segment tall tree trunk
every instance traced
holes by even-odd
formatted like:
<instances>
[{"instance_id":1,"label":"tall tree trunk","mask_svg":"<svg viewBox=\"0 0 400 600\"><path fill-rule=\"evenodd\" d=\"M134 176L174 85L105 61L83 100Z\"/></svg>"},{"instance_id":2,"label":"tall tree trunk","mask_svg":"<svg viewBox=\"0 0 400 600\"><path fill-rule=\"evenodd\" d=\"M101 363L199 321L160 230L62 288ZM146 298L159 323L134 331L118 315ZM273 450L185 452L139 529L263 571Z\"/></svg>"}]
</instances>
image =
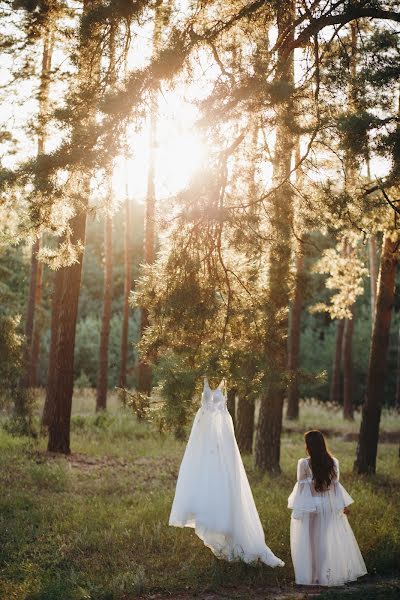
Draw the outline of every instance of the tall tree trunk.
<instances>
[{"instance_id":1,"label":"tall tree trunk","mask_svg":"<svg viewBox=\"0 0 400 600\"><path fill-rule=\"evenodd\" d=\"M376 237L375 235L371 235L368 240L369 263L370 279L370 286L371 308L371 326L373 330L376 307L377 279L377 248Z\"/></svg>"},{"instance_id":2,"label":"tall tree trunk","mask_svg":"<svg viewBox=\"0 0 400 600\"><path fill-rule=\"evenodd\" d=\"M46 388L46 394L42 417L42 430L46 431L51 420L52 412L54 408L53 404L57 382L56 371L56 352L58 341L58 337L60 317L60 309L65 271L65 268L60 268L55 273L53 287L51 322L51 333L49 355L49 359Z\"/></svg>"},{"instance_id":3,"label":"tall tree trunk","mask_svg":"<svg viewBox=\"0 0 400 600\"><path fill-rule=\"evenodd\" d=\"M282 424L283 400L286 389L288 312L289 296L289 277L292 233L292 188L289 181L293 148L293 135L290 129L293 113L291 90L294 81L293 66L293 52L289 57L285 57L287 45L293 40L294 0L283 0L277 4L277 20L278 36L286 32L286 36L279 50L277 68L277 81L288 88L288 98L277 106L275 151L273 180L275 185L282 184L271 196L270 217L271 235L268 288L264 310L266 327L265 332L265 356L266 370L261 398L255 449L255 464L260 470L275 473L280 472L280 443Z\"/></svg>"},{"instance_id":4,"label":"tall tree trunk","mask_svg":"<svg viewBox=\"0 0 400 600\"><path fill-rule=\"evenodd\" d=\"M148 169L147 194L146 199L144 237L144 264L152 264L155 259L155 163L155 155L157 107L157 103L153 100L150 121L150 151ZM138 390L150 396L152 387L152 370L149 364L140 356L138 366ZM149 324L149 315L146 307L141 307L140 338L142 337Z\"/></svg>"},{"instance_id":5,"label":"tall tree trunk","mask_svg":"<svg viewBox=\"0 0 400 600\"><path fill-rule=\"evenodd\" d=\"M329 398L331 403L336 404L340 404L341 400L341 370L342 358L343 338L345 322L344 318L336 321L336 330L335 349L332 368L332 372Z\"/></svg>"},{"instance_id":6,"label":"tall tree trunk","mask_svg":"<svg viewBox=\"0 0 400 600\"><path fill-rule=\"evenodd\" d=\"M34 324L31 355L29 378L29 387L37 387L38 383L38 365L40 352L41 330L41 324L35 316ZM35 296L35 310L40 305L42 292L43 268L43 263L39 261L37 267L37 272Z\"/></svg>"},{"instance_id":7,"label":"tall tree trunk","mask_svg":"<svg viewBox=\"0 0 400 600\"><path fill-rule=\"evenodd\" d=\"M96 403L96 411L106 410L107 404L108 378L108 365L109 343L112 300L112 263L113 241L113 220L112 216L113 204L113 187L112 183L113 173L113 163L111 160L106 169L106 176L109 188L105 209L106 211L104 223L104 282L102 320L101 325L99 355L99 371L97 384ZM109 67L108 71L110 88L113 90L116 81L115 60L115 25L113 21L110 29L109 52Z\"/></svg>"},{"instance_id":8,"label":"tall tree trunk","mask_svg":"<svg viewBox=\"0 0 400 600\"><path fill-rule=\"evenodd\" d=\"M227 394L227 407L232 419L234 426L235 428L236 426L236 396L237 392L236 388L229 388Z\"/></svg>"},{"instance_id":9,"label":"tall tree trunk","mask_svg":"<svg viewBox=\"0 0 400 600\"><path fill-rule=\"evenodd\" d=\"M155 157L157 128L158 106L158 98L154 95L151 100L150 115L150 129L149 150L148 173L146 202L144 236L144 264L152 264L155 259L155 243L156 235L155 226L156 208L155 185ZM163 29L169 23L171 8L171 0L167 0L164 2L162 1L156 6L153 37L153 56L158 55ZM138 380L137 387L140 392L150 395L152 387L152 370L150 366L143 357L139 357L138 370ZM149 315L146 307L141 307L140 339L149 325Z\"/></svg>"},{"instance_id":10,"label":"tall tree trunk","mask_svg":"<svg viewBox=\"0 0 400 600\"><path fill-rule=\"evenodd\" d=\"M254 400L250 400L248 397L239 395L237 405L236 433L236 437L239 448L242 453L251 453L253 446L254 420L255 414L255 404Z\"/></svg>"},{"instance_id":11,"label":"tall tree trunk","mask_svg":"<svg viewBox=\"0 0 400 600\"><path fill-rule=\"evenodd\" d=\"M395 277L398 260L398 242L391 239L392 232L385 234L381 255L375 319L371 343L366 394L362 411L362 418L356 460L353 468L359 473L374 473L376 469L376 464L381 408L384 388L390 327L394 300L395 282Z\"/></svg>"},{"instance_id":12,"label":"tall tree trunk","mask_svg":"<svg viewBox=\"0 0 400 600\"><path fill-rule=\"evenodd\" d=\"M300 330L302 307L302 291L304 267L304 250L300 242L296 255L296 264L295 287L290 320L289 331L288 364L289 377L287 414L287 418L295 420L299 418L299 382L298 373L300 346Z\"/></svg>"},{"instance_id":13,"label":"tall tree trunk","mask_svg":"<svg viewBox=\"0 0 400 600\"><path fill-rule=\"evenodd\" d=\"M53 299L54 325L55 351L49 365L48 408L48 451L70 454L70 423L74 376L74 354L76 327L83 258L83 249L77 262L70 266L62 268L63 273L55 279L56 287ZM72 132L72 145L81 139L83 129L90 128L94 115L94 104L96 100L100 72L99 39L101 33L99 23L91 24L90 31L82 30L82 37L80 41L78 75L78 90L88 99L86 118L78 123ZM69 235L72 244L84 248L85 241L87 213L90 185L90 173L76 170L70 178L70 183L80 198L80 203L75 208L75 214L69 222ZM86 19L90 9L96 6L98 0L84 0L82 19ZM54 298L59 298L59 307L55 306Z\"/></svg>"},{"instance_id":14,"label":"tall tree trunk","mask_svg":"<svg viewBox=\"0 0 400 600\"><path fill-rule=\"evenodd\" d=\"M49 434L48 443L48 451L70 454L70 423L74 376L74 359L75 337L83 258L83 252L77 263L63 269L63 276L56 279L56 284L62 284L62 289L56 289L54 297L60 297L60 305L58 309L58 328L55 355L54 374L51 391L52 397L49 403L51 408L48 429ZM86 210L82 209L70 220L71 236L71 243L76 244L81 243L84 248L86 228ZM88 185L83 194L82 202L86 208L89 191Z\"/></svg>"},{"instance_id":15,"label":"tall tree trunk","mask_svg":"<svg viewBox=\"0 0 400 600\"><path fill-rule=\"evenodd\" d=\"M354 317L355 314L353 306L352 313L352 318L346 318L344 321L343 344L343 418L347 420L354 420L353 397L353 360L352 351L354 327Z\"/></svg>"},{"instance_id":16,"label":"tall tree trunk","mask_svg":"<svg viewBox=\"0 0 400 600\"><path fill-rule=\"evenodd\" d=\"M25 326L26 349L25 356L25 372L22 379L22 383L24 387L33 387L36 383L37 358L39 347L39 339L40 333L37 321L35 319L36 307L40 304L41 296L42 270L43 271L42 265L38 260L38 255L41 245L41 239L37 238L33 244L31 250L31 260L30 279ZM53 50L53 33L52 29L54 25L49 21L47 21L43 33L43 48L40 81L38 100L39 104L37 150L37 154L39 155L45 152L45 147L47 131L47 125L49 101L49 94L51 63Z\"/></svg>"},{"instance_id":17,"label":"tall tree trunk","mask_svg":"<svg viewBox=\"0 0 400 600\"><path fill-rule=\"evenodd\" d=\"M396 385L396 389L395 406L398 412L400 412L400 326L399 328L398 335L397 356L397 368Z\"/></svg>"},{"instance_id":18,"label":"tall tree trunk","mask_svg":"<svg viewBox=\"0 0 400 600\"><path fill-rule=\"evenodd\" d=\"M126 196L124 206L125 219L124 220L124 288L123 313L121 343L120 373L119 380L119 386L125 388L127 383L128 342L129 322L129 297L132 285L131 268L131 234L130 229L131 225L130 210L130 201L128 195L128 191L126 191Z\"/></svg>"},{"instance_id":19,"label":"tall tree trunk","mask_svg":"<svg viewBox=\"0 0 400 600\"><path fill-rule=\"evenodd\" d=\"M102 320L100 336L99 361L99 372L97 385L96 402L96 411L105 410L107 405L108 377L108 364L109 344L112 298L112 246L113 248L112 235L113 222L110 210L110 206L112 199L112 171L108 173L110 185L110 195L104 222L104 284L103 301Z\"/></svg>"}]
</instances>

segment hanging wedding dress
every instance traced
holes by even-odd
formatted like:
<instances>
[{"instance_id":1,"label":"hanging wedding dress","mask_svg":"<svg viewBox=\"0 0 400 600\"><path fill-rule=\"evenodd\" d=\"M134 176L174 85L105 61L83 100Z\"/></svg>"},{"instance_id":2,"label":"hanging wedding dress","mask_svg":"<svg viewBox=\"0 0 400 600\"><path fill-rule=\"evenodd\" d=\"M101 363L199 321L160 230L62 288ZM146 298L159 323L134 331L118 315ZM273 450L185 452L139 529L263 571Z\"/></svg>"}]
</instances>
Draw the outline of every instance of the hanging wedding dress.
<instances>
[{"instance_id":1,"label":"hanging wedding dress","mask_svg":"<svg viewBox=\"0 0 400 600\"><path fill-rule=\"evenodd\" d=\"M226 405L226 396L223 392L223 381L216 390L211 390L205 378L201 406L196 415L180 469L169 524L178 527L192 527L203 542L219 558L230 561L240 559L246 562L251 562L259 560L272 567L285 565L266 545L262 525L256 508L235 437L232 420Z\"/></svg>"},{"instance_id":2,"label":"hanging wedding dress","mask_svg":"<svg viewBox=\"0 0 400 600\"><path fill-rule=\"evenodd\" d=\"M350 496L339 481L339 461L334 457L336 476L332 481L328 490L321 492L317 492L314 487L310 461L306 458L298 460L297 477L297 482L288 500L288 507L292 509L291 528L290 532L292 557L297 584L331 586L342 585L346 582L352 581L367 573L366 567L353 532L343 509L353 502Z\"/></svg>"}]
</instances>

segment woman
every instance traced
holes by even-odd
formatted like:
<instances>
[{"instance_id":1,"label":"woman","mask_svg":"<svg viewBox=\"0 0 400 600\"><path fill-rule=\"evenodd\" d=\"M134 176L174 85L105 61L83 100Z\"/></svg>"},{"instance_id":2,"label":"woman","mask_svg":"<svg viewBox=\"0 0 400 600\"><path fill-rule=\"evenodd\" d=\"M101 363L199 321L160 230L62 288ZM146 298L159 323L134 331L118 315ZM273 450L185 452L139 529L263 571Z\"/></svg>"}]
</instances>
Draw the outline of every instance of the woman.
<instances>
[{"instance_id":1,"label":"woman","mask_svg":"<svg viewBox=\"0 0 400 600\"><path fill-rule=\"evenodd\" d=\"M298 461L297 472L297 482L288 500L288 506L292 511L290 534L291 542L291 550L297 584L330 586L339 585L352 581L367 573L364 561L346 515L350 512L347 507L354 501L339 482L339 461L328 452L323 434L317 429L304 434L308 458L303 458Z\"/></svg>"}]
</instances>

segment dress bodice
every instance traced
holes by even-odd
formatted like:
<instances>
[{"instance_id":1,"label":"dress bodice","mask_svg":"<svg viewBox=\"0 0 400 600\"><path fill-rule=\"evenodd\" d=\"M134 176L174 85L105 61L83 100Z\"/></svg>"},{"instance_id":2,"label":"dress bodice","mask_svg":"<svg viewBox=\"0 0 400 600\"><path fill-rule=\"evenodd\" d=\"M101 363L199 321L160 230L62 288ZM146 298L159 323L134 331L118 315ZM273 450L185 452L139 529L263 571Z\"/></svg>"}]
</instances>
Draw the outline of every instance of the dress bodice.
<instances>
[{"instance_id":1,"label":"dress bodice","mask_svg":"<svg viewBox=\"0 0 400 600\"><path fill-rule=\"evenodd\" d=\"M204 380L204 386L203 390L201 403L203 407L213 411L226 409L226 395L224 392L225 384L224 379L216 389L211 389L208 383L207 377Z\"/></svg>"}]
</instances>

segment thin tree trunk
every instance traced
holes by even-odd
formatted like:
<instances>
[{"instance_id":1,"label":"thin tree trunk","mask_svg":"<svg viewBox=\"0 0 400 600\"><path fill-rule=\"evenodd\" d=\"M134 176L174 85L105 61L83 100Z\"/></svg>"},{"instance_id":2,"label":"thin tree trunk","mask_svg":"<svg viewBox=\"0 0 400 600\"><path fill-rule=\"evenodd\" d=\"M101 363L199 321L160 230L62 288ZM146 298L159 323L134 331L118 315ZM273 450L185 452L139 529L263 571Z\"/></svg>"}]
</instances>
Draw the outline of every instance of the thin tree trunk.
<instances>
[{"instance_id":1,"label":"thin tree trunk","mask_svg":"<svg viewBox=\"0 0 400 600\"><path fill-rule=\"evenodd\" d=\"M38 364L40 352L41 329L41 325L37 318L35 318L34 323L30 366L29 381L29 387L37 387L38 383L37 375L38 369ZM35 296L35 309L40 305L42 292L43 268L43 263L39 261L37 267L37 272Z\"/></svg>"},{"instance_id":2,"label":"thin tree trunk","mask_svg":"<svg viewBox=\"0 0 400 600\"><path fill-rule=\"evenodd\" d=\"M150 150L148 170L147 192L146 201L144 239L144 264L152 264L155 259L155 159L156 117L157 105L153 101L150 120ZM140 356L138 366L138 390L150 396L152 387L152 370L149 364ZM140 339L149 325L149 315L146 307L141 307Z\"/></svg>"},{"instance_id":3,"label":"thin tree trunk","mask_svg":"<svg viewBox=\"0 0 400 600\"><path fill-rule=\"evenodd\" d=\"M32 246L31 253L31 258L30 281L25 324L26 351L25 354L25 372L22 378L22 383L24 387L33 387L36 383L37 357L39 347L38 340L40 334L38 326L35 320L36 307L40 304L41 296L42 270L42 265L38 260L38 255L41 245L41 239L37 238ZM49 94L51 63L53 50L53 38L52 25L48 21L43 34L43 47L39 94L38 98L39 104L37 150L37 155L44 153L47 133L46 129L48 108L49 104Z\"/></svg>"},{"instance_id":4,"label":"thin tree trunk","mask_svg":"<svg viewBox=\"0 0 400 600\"><path fill-rule=\"evenodd\" d=\"M228 389L227 396L227 407L232 419L235 428L236 426L236 396L237 392L236 388L231 388L233 389Z\"/></svg>"},{"instance_id":5,"label":"thin tree trunk","mask_svg":"<svg viewBox=\"0 0 400 600\"><path fill-rule=\"evenodd\" d=\"M46 389L46 394L42 417L42 431L47 430L53 413L55 392L57 383L56 370L56 351L58 343L58 338L60 322L60 309L65 271L63 267L55 272L53 288L51 323L51 334L49 354L49 359Z\"/></svg>"},{"instance_id":6,"label":"thin tree trunk","mask_svg":"<svg viewBox=\"0 0 400 600\"><path fill-rule=\"evenodd\" d=\"M113 247L112 234L113 222L109 206L107 206L107 212L105 216L104 227L104 281L103 304L99 354L99 372L97 385L96 402L96 411L106 410L107 404L108 378L108 365L109 343L110 328L112 301L112 245ZM112 187L110 184L110 196L108 204L111 204L112 194ZM111 183L112 173L108 173L110 183Z\"/></svg>"},{"instance_id":7,"label":"thin tree trunk","mask_svg":"<svg viewBox=\"0 0 400 600\"><path fill-rule=\"evenodd\" d=\"M239 395L237 404L236 437L239 448L242 453L252 453L253 442L255 407L255 402L247 397L243 397Z\"/></svg>"},{"instance_id":8,"label":"thin tree trunk","mask_svg":"<svg viewBox=\"0 0 400 600\"><path fill-rule=\"evenodd\" d=\"M26 341L25 360L25 371L22 382L24 387L30 387L31 383L32 363L33 351L32 353L34 325L37 296L36 292L39 279L39 262L37 256L40 249L41 241L38 237L32 245L31 254L30 281L28 298L27 311L25 323L25 337Z\"/></svg>"},{"instance_id":9,"label":"thin tree trunk","mask_svg":"<svg viewBox=\"0 0 400 600\"><path fill-rule=\"evenodd\" d=\"M340 404L341 400L341 370L342 358L343 338L345 322L344 318L336 321L336 334L334 358L333 360L331 381L330 390L330 402L334 404Z\"/></svg>"},{"instance_id":10,"label":"thin tree trunk","mask_svg":"<svg viewBox=\"0 0 400 600\"><path fill-rule=\"evenodd\" d=\"M150 128L149 151L148 172L146 202L144 234L144 263L149 265L155 262L155 240L156 236L155 225L156 208L155 185L155 157L157 125L158 103L157 97L154 95L151 100L150 115ZM155 19L153 37L153 56L157 55L159 49L163 28L168 22L170 15L170 2L164 5L161 1L157 7L155 13ZM138 368L138 381L137 386L139 391L150 396L152 387L152 370L150 366L143 357L139 357ZM140 339L149 325L149 315L146 307L141 307Z\"/></svg>"},{"instance_id":11,"label":"thin tree trunk","mask_svg":"<svg viewBox=\"0 0 400 600\"><path fill-rule=\"evenodd\" d=\"M353 358L352 353L355 311L353 306L352 313L352 319L346 318L344 321L343 344L343 348L342 352L343 356L343 418L347 420L354 420L353 395Z\"/></svg>"},{"instance_id":12,"label":"thin tree trunk","mask_svg":"<svg viewBox=\"0 0 400 600\"><path fill-rule=\"evenodd\" d=\"M289 372L288 400L287 409L287 418L295 420L299 418L299 384L298 371L300 347L300 330L302 307L302 292L304 265L304 253L301 243L296 254L296 265L295 288L289 328L288 368Z\"/></svg>"},{"instance_id":13,"label":"thin tree trunk","mask_svg":"<svg viewBox=\"0 0 400 600\"><path fill-rule=\"evenodd\" d=\"M398 242L391 240L390 233L386 233L384 239L381 255L375 319L371 343L366 394L362 411L362 418L356 460L354 466L355 471L359 473L375 473L376 465L381 409L385 379L390 327L394 301L395 277L398 260Z\"/></svg>"},{"instance_id":14,"label":"thin tree trunk","mask_svg":"<svg viewBox=\"0 0 400 600\"><path fill-rule=\"evenodd\" d=\"M286 390L288 312L289 298L289 278L292 231L292 189L289 182L293 149L293 137L290 127L293 111L292 100L289 98L277 106L276 133L274 165L274 185L282 184L271 196L270 219L271 236L268 291L264 308L265 322L265 377L260 402L260 408L255 449L255 464L260 470L275 473L280 472L280 443L282 424L283 400ZM277 20L278 36L286 32L285 40L278 51L277 80L290 88L294 83L293 66L293 53L286 57L286 47L293 40L294 0L282 0L277 6Z\"/></svg>"},{"instance_id":15,"label":"thin tree trunk","mask_svg":"<svg viewBox=\"0 0 400 600\"><path fill-rule=\"evenodd\" d=\"M124 225L124 287L123 314L121 343L120 373L119 382L120 387L125 388L127 384L128 341L129 323L129 297L132 285L131 276L131 246L130 229L131 225L130 212L130 201L127 194L126 196L124 210L125 214Z\"/></svg>"},{"instance_id":16,"label":"thin tree trunk","mask_svg":"<svg viewBox=\"0 0 400 600\"><path fill-rule=\"evenodd\" d=\"M371 308L371 326L373 330L376 307L377 279L377 248L376 237L375 235L371 235L368 240L369 261L370 279L370 286Z\"/></svg>"},{"instance_id":17,"label":"thin tree trunk","mask_svg":"<svg viewBox=\"0 0 400 600\"><path fill-rule=\"evenodd\" d=\"M112 302L112 279L113 225L112 211L113 197L113 187L112 183L113 171L113 164L112 161L108 164L106 171L106 175L109 188L105 209L106 211L104 225L104 280L103 303L99 353L99 371L97 384L96 403L96 411L105 410L107 406L109 342ZM115 61L115 24L112 23L110 32L109 49L109 68L108 70L110 87L112 91L116 83Z\"/></svg>"}]
</instances>

